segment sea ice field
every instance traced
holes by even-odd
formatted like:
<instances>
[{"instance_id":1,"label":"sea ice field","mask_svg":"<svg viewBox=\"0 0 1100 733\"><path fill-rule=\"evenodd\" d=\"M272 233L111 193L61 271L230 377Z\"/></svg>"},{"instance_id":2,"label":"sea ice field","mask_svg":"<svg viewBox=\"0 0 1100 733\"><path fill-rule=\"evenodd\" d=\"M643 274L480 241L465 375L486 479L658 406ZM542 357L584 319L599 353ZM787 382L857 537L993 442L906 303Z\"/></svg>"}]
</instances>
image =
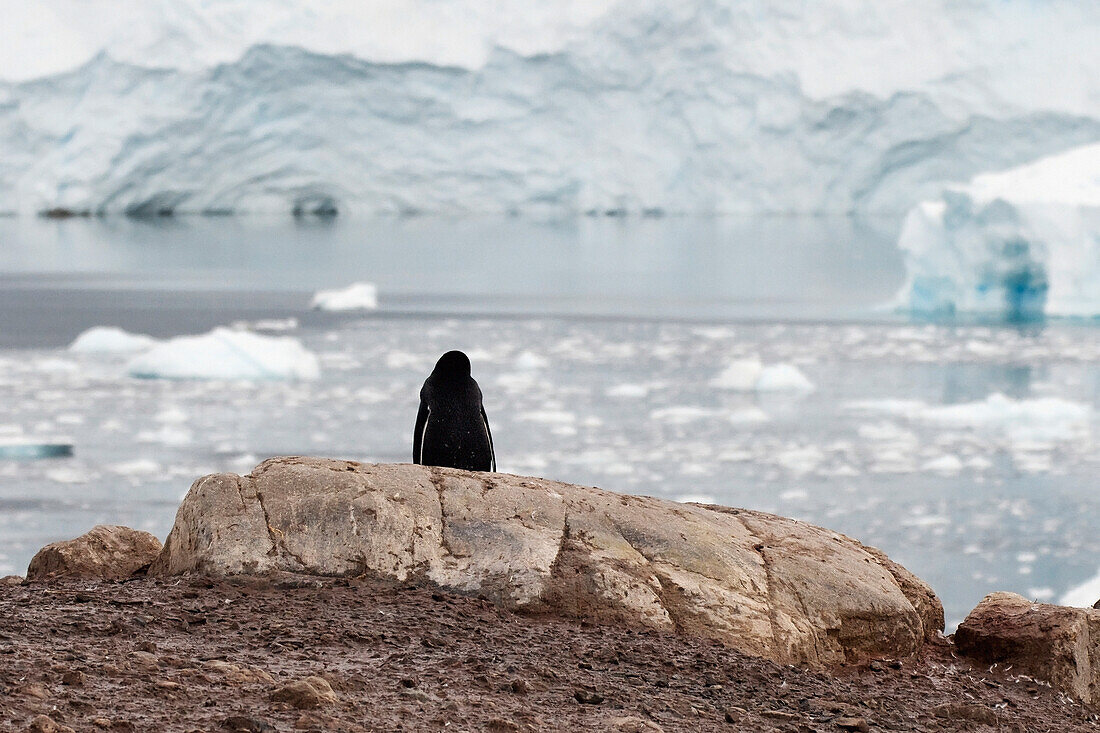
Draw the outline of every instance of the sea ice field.
<instances>
[{"instance_id":1,"label":"sea ice field","mask_svg":"<svg viewBox=\"0 0 1100 733\"><path fill-rule=\"evenodd\" d=\"M369 461L408 461L420 385L440 354L455 347L468 352L484 395L501 470L674 499L749 507L817 522L879 547L929 582L944 601L950 631L987 591L1012 590L1035 599L1090 604L1100 596L1100 480L1100 325L1094 320L999 322L917 320L885 307L906 281L902 255L895 244L900 222L863 222L823 217L618 219L604 216L540 222L514 218L323 220L182 217L158 223L114 218L82 220L0 219L0 445L72 444L71 456L0 458L0 574L21 573L37 548L102 523L127 524L165 537L179 502L196 476L215 471L245 472L272 455L309 454Z\"/></svg>"}]
</instances>

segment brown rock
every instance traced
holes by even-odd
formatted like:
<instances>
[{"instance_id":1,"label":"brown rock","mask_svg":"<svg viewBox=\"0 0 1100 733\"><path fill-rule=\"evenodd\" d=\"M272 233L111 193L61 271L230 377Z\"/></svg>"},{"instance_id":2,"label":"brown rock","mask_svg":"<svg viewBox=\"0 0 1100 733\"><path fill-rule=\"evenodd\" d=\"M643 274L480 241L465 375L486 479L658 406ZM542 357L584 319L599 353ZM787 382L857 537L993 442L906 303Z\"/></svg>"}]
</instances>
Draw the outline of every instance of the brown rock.
<instances>
[{"instance_id":1,"label":"brown rock","mask_svg":"<svg viewBox=\"0 0 1100 733\"><path fill-rule=\"evenodd\" d=\"M532 478L409 465L365 465L310 458L280 458L263 462L249 476L213 475L197 480L181 506L164 549L149 572L172 575L191 571L219 575L283 572L332 576L374 573L400 580L419 580L487 598L507 608L551 612L600 621L625 622L710 636L745 652L787 663L829 664L863 658L906 656L942 628L942 605L926 585L880 553L838 533L801 522L752 511L671 502Z\"/></svg>"},{"instance_id":2,"label":"brown rock","mask_svg":"<svg viewBox=\"0 0 1100 733\"><path fill-rule=\"evenodd\" d=\"M663 733L663 729L656 723L636 716L614 717L609 722L609 727L613 730L622 733Z\"/></svg>"},{"instance_id":3,"label":"brown rock","mask_svg":"<svg viewBox=\"0 0 1100 733\"><path fill-rule=\"evenodd\" d=\"M935 707L931 711L934 716L945 719L958 721L959 720L971 721L991 725L997 725L998 717L995 711L981 705L970 703L946 703Z\"/></svg>"},{"instance_id":4,"label":"brown rock","mask_svg":"<svg viewBox=\"0 0 1100 733\"><path fill-rule=\"evenodd\" d=\"M28 733L75 733L74 729L58 722L45 715L37 715L31 722L27 729Z\"/></svg>"},{"instance_id":5,"label":"brown rock","mask_svg":"<svg viewBox=\"0 0 1100 733\"><path fill-rule=\"evenodd\" d=\"M80 686L84 684L85 680L85 674L79 670L71 670L64 673L61 680L63 685L72 686Z\"/></svg>"},{"instance_id":6,"label":"brown rock","mask_svg":"<svg viewBox=\"0 0 1100 733\"><path fill-rule=\"evenodd\" d=\"M1011 664L1014 670L1051 683L1060 689L1089 704L1098 698L1097 685L1100 681L1100 610L1034 603L1017 594L999 592L987 595L960 625L955 635L955 643L960 653L987 663Z\"/></svg>"},{"instance_id":7,"label":"brown rock","mask_svg":"<svg viewBox=\"0 0 1100 733\"><path fill-rule=\"evenodd\" d=\"M273 691L271 695L272 700L278 702L285 702L299 709L310 709L337 703L337 697L328 682L321 677L311 676L300 680L296 680Z\"/></svg>"},{"instance_id":8,"label":"brown rock","mask_svg":"<svg viewBox=\"0 0 1100 733\"><path fill-rule=\"evenodd\" d=\"M29 683L18 688L19 693L26 697L37 699L47 699L50 694L45 685L38 683Z\"/></svg>"},{"instance_id":9,"label":"brown rock","mask_svg":"<svg viewBox=\"0 0 1100 733\"><path fill-rule=\"evenodd\" d=\"M836 727L844 731L857 731L861 733L867 733L871 729L865 718L861 717L840 717L833 720Z\"/></svg>"},{"instance_id":10,"label":"brown rock","mask_svg":"<svg viewBox=\"0 0 1100 733\"><path fill-rule=\"evenodd\" d=\"M7 575L9 576L0 577L0 587L9 587L22 585L24 581L24 577L13 575Z\"/></svg>"},{"instance_id":11,"label":"brown rock","mask_svg":"<svg viewBox=\"0 0 1100 733\"><path fill-rule=\"evenodd\" d=\"M162 548L158 539L149 533L118 526L98 525L87 533L75 539L51 544L43 548L32 558L27 571L27 580L39 580L61 577L88 577L108 579L120 579L128 577L151 564Z\"/></svg>"},{"instance_id":12,"label":"brown rock","mask_svg":"<svg viewBox=\"0 0 1100 733\"><path fill-rule=\"evenodd\" d=\"M245 665L240 665L220 660L210 660L202 663L202 669L228 684L236 686L255 683L271 683L275 680L270 674L263 670Z\"/></svg>"}]
</instances>

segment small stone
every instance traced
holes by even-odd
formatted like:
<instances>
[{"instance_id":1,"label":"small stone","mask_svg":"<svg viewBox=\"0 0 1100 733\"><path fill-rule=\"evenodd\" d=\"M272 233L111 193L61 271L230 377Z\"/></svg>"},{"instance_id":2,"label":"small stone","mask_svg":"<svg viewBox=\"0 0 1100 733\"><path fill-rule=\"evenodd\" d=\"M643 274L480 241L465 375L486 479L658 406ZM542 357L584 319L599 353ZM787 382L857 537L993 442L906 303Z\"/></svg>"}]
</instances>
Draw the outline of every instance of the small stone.
<instances>
[{"instance_id":1,"label":"small stone","mask_svg":"<svg viewBox=\"0 0 1100 733\"><path fill-rule=\"evenodd\" d=\"M86 677L82 671L78 670L71 670L64 673L61 680L63 685L72 686L80 686L84 684Z\"/></svg>"},{"instance_id":2,"label":"small stone","mask_svg":"<svg viewBox=\"0 0 1100 733\"><path fill-rule=\"evenodd\" d=\"M729 707L724 712L724 719L726 723L735 724L741 721L747 713L745 709L738 707Z\"/></svg>"},{"instance_id":3,"label":"small stone","mask_svg":"<svg viewBox=\"0 0 1100 733\"><path fill-rule=\"evenodd\" d=\"M591 704L595 705L600 704L604 701L604 697L593 691L579 689L574 692L575 699L580 703L585 704Z\"/></svg>"},{"instance_id":4,"label":"small stone","mask_svg":"<svg viewBox=\"0 0 1100 733\"><path fill-rule=\"evenodd\" d=\"M497 717L489 720L486 726L486 730L495 732L504 733L521 730L520 726L513 720Z\"/></svg>"},{"instance_id":5,"label":"small stone","mask_svg":"<svg viewBox=\"0 0 1100 733\"><path fill-rule=\"evenodd\" d=\"M522 679L516 679L511 682L509 686L512 692L518 694L526 694L529 690L528 683Z\"/></svg>"},{"instance_id":6,"label":"small stone","mask_svg":"<svg viewBox=\"0 0 1100 733\"><path fill-rule=\"evenodd\" d=\"M868 665L869 669L874 672L884 672L885 668L884 664L878 660L873 660Z\"/></svg>"},{"instance_id":7,"label":"small stone","mask_svg":"<svg viewBox=\"0 0 1100 733\"><path fill-rule=\"evenodd\" d=\"M429 694L419 689L406 688L401 690L399 694L403 697L418 701L418 702L425 703L429 702L433 699Z\"/></svg>"},{"instance_id":8,"label":"small stone","mask_svg":"<svg viewBox=\"0 0 1100 733\"><path fill-rule=\"evenodd\" d=\"M74 729L60 723L45 715L37 715L31 722L27 729L28 733L75 733Z\"/></svg>"},{"instance_id":9,"label":"small stone","mask_svg":"<svg viewBox=\"0 0 1100 733\"><path fill-rule=\"evenodd\" d=\"M951 720L966 720L995 726L998 722L998 715L991 709L978 704L968 703L945 703L934 707L931 711L934 716Z\"/></svg>"},{"instance_id":10,"label":"small stone","mask_svg":"<svg viewBox=\"0 0 1100 733\"><path fill-rule=\"evenodd\" d=\"M18 688L18 690L23 696L38 699L47 699L49 696L49 692L45 685L37 683L31 683Z\"/></svg>"},{"instance_id":11,"label":"small stone","mask_svg":"<svg viewBox=\"0 0 1100 733\"><path fill-rule=\"evenodd\" d=\"M227 717L222 723L221 727L226 730L233 731L240 733L276 733L277 729L271 724L264 720L253 717L241 715Z\"/></svg>"},{"instance_id":12,"label":"small stone","mask_svg":"<svg viewBox=\"0 0 1100 733\"><path fill-rule=\"evenodd\" d=\"M613 718L609 722L610 728L621 733L664 733L663 728L654 722L635 716Z\"/></svg>"},{"instance_id":13,"label":"small stone","mask_svg":"<svg viewBox=\"0 0 1100 733\"><path fill-rule=\"evenodd\" d=\"M799 715L777 710L770 710L761 712L762 717L774 720L786 722L792 722L800 719Z\"/></svg>"},{"instance_id":14,"label":"small stone","mask_svg":"<svg viewBox=\"0 0 1100 733\"><path fill-rule=\"evenodd\" d=\"M155 687L165 690L176 690L181 688L181 684L173 680L159 679L154 682Z\"/></svg>"},{"instance_id":15,"label":"small stone","mask_svg":"<svg viewBox=\"0 0 1100 733\"><path fill-rule=\"evenodd\" d=\"M311 676L303 679L294 681L275 690L271 695L272 700L278 702L285 702L299 709L312 709L337 702L337 697L328 682L321 677Z\"/></svg>"},{"instance_id":16,"label":"small stone","mask_svg":"<svg viewBox=\"0 0 1100 733\"><path fill-rule=\"evenodd\" d=\"M94 719L93 719L92 723L97 727L101 728L108 729L112 727L112 719L103 717L99 717Z\"/></svg>"},{"instance_id":17,"label":"small stone","mask_svg":"<svg viewBox=\"0 0 1100 733\"><path fill-rule=\"evenodd\" d=\"M203 670L217 674L228 684L239 685L254 683L274 683L274 678L264 670L227 662L223 660L208 660L201 664Z\"/></svg>"},{"instance_id":18,"label":"small stone","mask_svg":"<svg viewBox=\"0 0 1100 733\"><path fill-rule=\"evenodd\" d=\"M159 661L155 655L149 652L143 651L133 651L129 656L132 665L142 669L149 670L157 669L159 665Z\"/></svg>"},{"instance_id":19,"label":"small stone","mask_svg":"<svg viewBox=\"0 0 1100 733\"><path fill-rule=\"evenodd\" d=\"M840 729L846 731L857 731L861 733L867 733L870 729L866 719L862 717L841 717L834 720L835 725Z\"/></svg>"}]
</instances>

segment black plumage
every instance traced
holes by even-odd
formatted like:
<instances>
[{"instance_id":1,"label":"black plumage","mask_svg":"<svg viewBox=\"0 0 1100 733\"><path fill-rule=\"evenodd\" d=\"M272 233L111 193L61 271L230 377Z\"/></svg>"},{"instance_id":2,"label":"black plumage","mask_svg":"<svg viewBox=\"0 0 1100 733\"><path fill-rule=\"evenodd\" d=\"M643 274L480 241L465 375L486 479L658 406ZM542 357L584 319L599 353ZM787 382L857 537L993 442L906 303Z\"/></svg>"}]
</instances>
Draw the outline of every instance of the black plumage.
<instances>
[{"instance_id":1,"label":"black plumage","mask_svg":"<svg viewBox=\"0 0 1100 733\"><path fill-rule=\"evenodd\" d=\"M425 381L420 394L420 404L413 437L413 463L480 471L496 471L496 465L492 438L482 399L482 393L477 383L471 376L471 365L468 357L461 351L449 351L439 359L433 371Z\"/></svg>"}]
</instances>

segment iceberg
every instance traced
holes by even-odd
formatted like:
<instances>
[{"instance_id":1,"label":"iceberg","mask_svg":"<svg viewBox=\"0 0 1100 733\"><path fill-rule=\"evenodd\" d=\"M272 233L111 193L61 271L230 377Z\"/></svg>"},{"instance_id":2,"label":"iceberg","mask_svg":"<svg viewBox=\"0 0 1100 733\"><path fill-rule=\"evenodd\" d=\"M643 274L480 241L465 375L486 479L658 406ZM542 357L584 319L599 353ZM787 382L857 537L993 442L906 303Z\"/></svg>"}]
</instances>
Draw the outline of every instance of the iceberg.
<instances>
[{"instance_id":1,"label":"iceberg","mask_svg":"<svg viewBox=\"0 0 1100 733\"><path fill-rule=\"evenodd\" d=\"M223 328L217 328L207 334L172 338L131 359L126 368L128 375L139 378L247 380L252 381L281 380L315 380L320 374L319 359L295 338L266 336Z\"/></svg>"},{"instance_id":2,"label":"iceberg","mask_svg":"<svg viewBox=\"0 0 1100 733\"><path fill-rule=\"evenodd\" d=\"M359 282L342 289L326 290L318 291L314 296L311 302L311 308L320 310L334 311L371 310L377 308L377 288L373 283Z\"/></svg>"},{"instance_id":3,"label":"iceberg","mask_svg":"<svg viewBox=\"0 0 1100 733\"><path fill-rule=\"evenodd\" d=\"M734 361L710 381L710 386L716 389L735 391L778 392L812 392L816 387L802 371L792 364L782 363L766 365L756 358L748 358Z\"/></svg>"},{"instance_id":4,"label":"iceberg","mask_svg":"<svg viewBox=\"0 0 1100 733\"><path fill-rule=\"evenodd\" d=\"M965 313L1025 320L1044 316L1089 317L1100 316L1100 144L1090 144L1000 173L978 175L965 185L948 187L938 199L919 204L907 216L898 242L906 261L907 279L898 296L898 305L914 312L937 314Z\"/></svg>"},{"instance_id":5,"label":"iceberg","mask_svg":"<svg viewBox=\"0 0 1100 733\"><path fill-rule=\"evenodd\" d=\"M81 353L126 353L146 350L157 344L157 340L147 335L130 333L120 328L107 326L95 326L81 333L69 346L69 351Z\"/></svg>"},{"instance_id":6,"label":"iceberg","mask_svg":"<svg viewBox=\"0 0 1100 733\"><path fill-rule=\"evenodd\" d=\"M0 49L0 209L22 212L123 212L139 216L184 212L407 213L611 213L904 212L953 183L1100 140L1099 3L926 2L778 1L762 4L710 0L521 4L464 0L398 0L376 3L162 0L126 3L125 13L109 0L5 2Z\"/></svg>"}]
</instances>

